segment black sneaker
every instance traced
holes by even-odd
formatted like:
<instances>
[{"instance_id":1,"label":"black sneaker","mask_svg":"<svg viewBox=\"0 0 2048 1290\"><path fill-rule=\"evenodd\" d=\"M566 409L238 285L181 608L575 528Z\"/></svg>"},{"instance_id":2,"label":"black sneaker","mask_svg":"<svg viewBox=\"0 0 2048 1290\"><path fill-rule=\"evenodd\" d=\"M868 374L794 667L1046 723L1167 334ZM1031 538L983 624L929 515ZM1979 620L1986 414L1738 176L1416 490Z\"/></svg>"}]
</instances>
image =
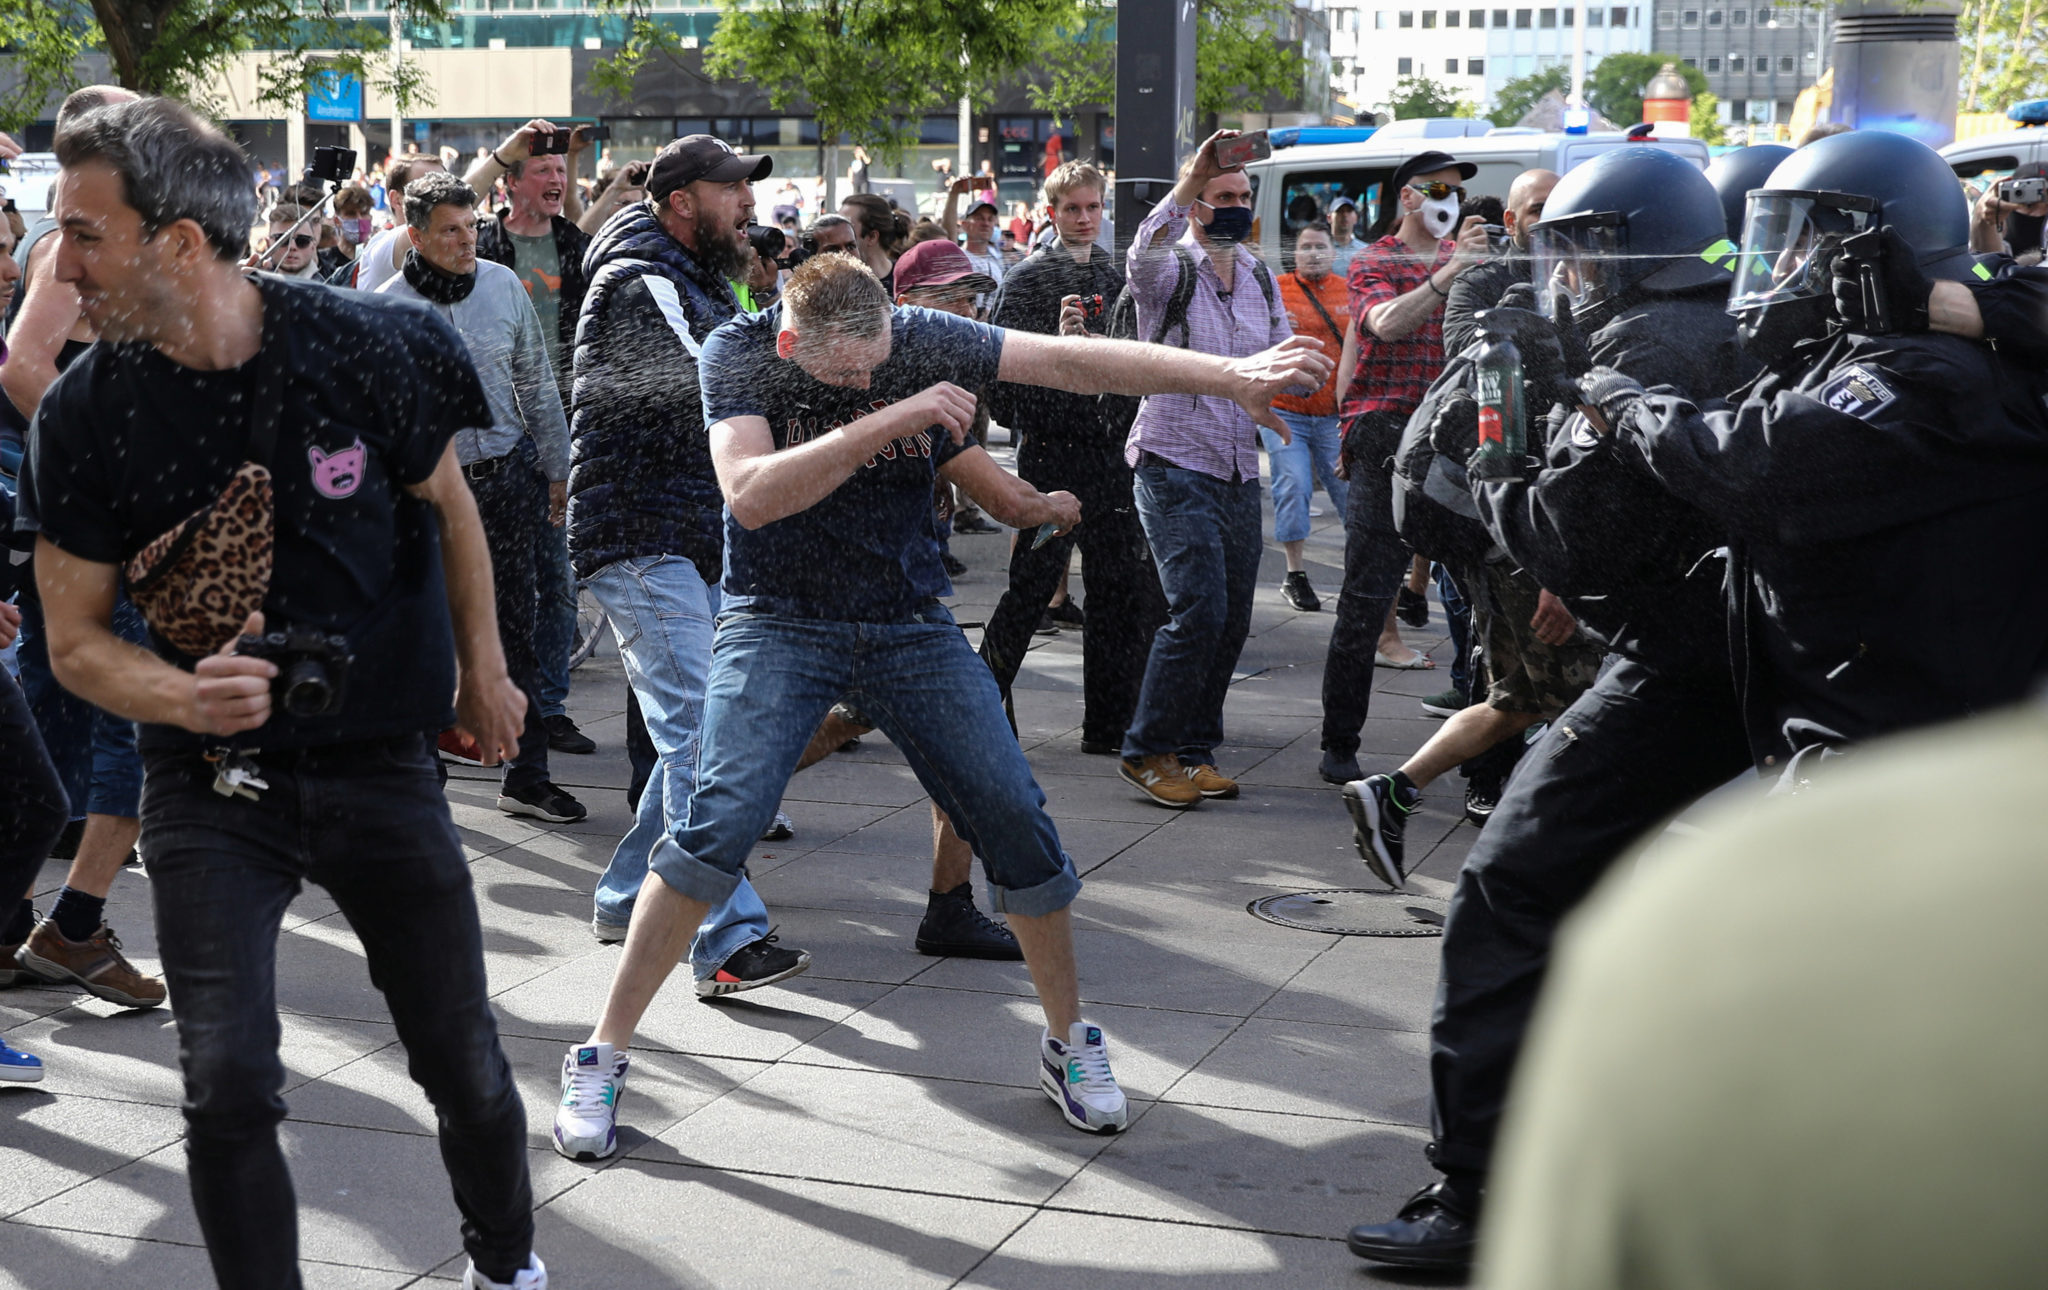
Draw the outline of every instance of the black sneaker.
<instances>
[{"instance_id":1,"label":"black sneaker","mask_svg":"<svg viewBox=\"0 0 2048 1290\"><path fill-rule=\"evenodd\" d=\"M942 563L948 574L957 576L965 573L969 570L967 565L948 551L941 549Z\"/></svg>"},{"instance_id":2,"label":"black sneaker","mask_svg":"<svg viewBox=\"0 0 2048 1290\"><path fill-rule=\"evenodd\" d=\"M998 533L1004 531L1001 527L989 521L978 511L969 510L955 515L952 522L952 531L957 534L969 534L978 535Z\"/></svg>"},{"instance_id":3,"label":"black sneaker","mask_svg":"<svg viewBox=\"0 0 2048 1290\"><path fill-rule=\"evenodd\" d=\"M1415 591L1403 584L1397 593L1396 616L1402 622L1412 627L1419 628L1427 626L1429 621L1429 605L1426 595Z\"/></svg>"},{"instance_id":4,"label":"black sneaker","mask_svg":"<svg viewBox=\"0 0 2048 1290\"><path fill-rule=\"evenodd\" d=\"M696 994L705 998L717 997L762 987L800 974L808 968L811 956L806 951L785 949L777 945L778 938L772 931L769 935L745 945L728 957L713 975L695 983Z\"/></svg>"},{"instance_id":5,"label":"black sneaker","mask_svg":"<svg viewBox=\"0 0 2048 1290\"><path fill-rule=\"evenodd\" d=\"M1502 789L1500 782L1491 776L1475 775L1468 781L1465 793L1465 817L1476 826L1483 828L1496 808Z\"/></svg>"},{"instance_id":6,"label":"black sneaker","mask_svg":"<svg viewBox=\"0 0 2048 1290\"><path fill-rule=\"evenodd\" d=\"M1120 754L1123 738L1119 736L1113 739L1092 739L1084 734L1080 746L1083 754L1098 756Z\"/></svg>"},{"instance_id":7,"label":"black sneaker","mask_svg":"<svg viewBox=\"0 0 2048 1290\"><path fill-rule=\"evenodd\" d=\"M1293 608L1302 612L1319 612L1321 601L1312 588L1304 571L1292 571L1285 575L1281 592L1283 599Z\"/></svg>"},{"instance_id":8,"label":"black sneaker","mask_svg":"<svg viewBox=\"0 0 2048 1290\"><path fill-rule=\"evenodd\" d=\"M1322 753L1318 771L1319 777L1327 783L1342 785L1361 779L1362 773L1355 755L1340 755L1326 748Z\"/></svg>"},{"instance_id":9,"label":"black sneaker","mask_svg":"<svg viewBox=\"0 0 2048 1290\"><path fill-rule=\"evenodd\" d=\"M1060 634L1060 628L1058 624L1053 618L1049 610L1042 611L1040 620L1034 630L1034 634L1042 636L1056 636Z\"/></svg>"},{"instance_id":10,"label":"black sneaker","mask_svg":"<svg viewBox=\"0 0 2048 1290\"><path fill-rule=\"evenodd\" d=\"M1046 615L1059 626L1079 629L1085 627L1085 616L1082 607L1070 597L1059 605L1050 607Z\"/></svg>"},{"instance_id":11,"label":"black sneaker","mask_svg":"<svg viewBox=\"0 0 2048 1290\"><path fill-rule=\"evenodd\" d=\"M573 720L566 713L542 718L547 733L548 745L552 751L575 755L593 754L597 748L596 743L581 731Z\"/></svg>"},{"instance_id":12,"label":"black sneaker","mask_svg":"<svg viewBox=\"0 0 2048 1290\"><path fill-rule=\"evenodd\" d=\"M1400 791L1390 776L1381 774L1349 783L1340 791L1354 822L1354 842L1361 857L1376 876L1394 889L1405 885L1403 855L1405 823L1420 799L1403 804L1398 801Z\"/></svg>"},{"instance_id":13,"label":"black sneaker","mask_svg":"<svg viewBox=\"0 0 2048 1290\"><path fill-rule=\"evenodd\" d=\"M1476 1240L1476 1218L1450 1194L1446 1184L1440 1181L1418 1191L1390 1222L1354 1227L1347 1236L1347 1246L1357 1257L1394 1266L1441 1269L1464 1269L1472 1263Z\"/></svg>"},{"instance_id":14,"label":"black sneaker","mask_svg":"<svg viewBox=\"0 0 2048 1290\"><path fill-rule=\"evenodd\" d=\"M1469 705L1469 701L1465 695L1454 687L1443 692L1420 699L1419 704L1426 713L1439 718L1447 718L1457 714Z\"/></svg>"},{"instance_id":15,"label":"black sneaker","mask_svg":"<svg viewBox=\"0 0 2048 1290\"><path fill-rule=\"evenodd\" d=\"M587 816L587 809L575 798L551 782L543 782L516 792L503 790L497 800L497 808L508 815L534 818L550 823L567 823L583 821Z\"/></svg>"},{"instance_id":16,"label":"black sneaker","mask_svg":"<svg viewBox=\"0 0 2048 1290\"><path fill-rule=\"evenodd\" d=\"M927 908L917 932L915 944L918 952L927 955L961 957L1003 961L1022 961L1023 955L1017 940L1007 927L980 911L974 902L971 883L963 883L952 891L930 894Z\"/></svg>"}]
</instances>

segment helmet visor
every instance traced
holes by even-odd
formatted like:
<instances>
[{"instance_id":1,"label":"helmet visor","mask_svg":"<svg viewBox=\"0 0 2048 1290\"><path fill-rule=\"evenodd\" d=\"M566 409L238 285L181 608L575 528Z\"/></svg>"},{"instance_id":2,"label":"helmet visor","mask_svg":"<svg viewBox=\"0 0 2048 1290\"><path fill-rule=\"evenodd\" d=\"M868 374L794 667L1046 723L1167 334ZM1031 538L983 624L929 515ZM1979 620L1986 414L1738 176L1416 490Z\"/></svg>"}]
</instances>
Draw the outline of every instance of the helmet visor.
<instances>
[{"instance_id":1,"label":"helmet visor","mask_svg":"<svg viewBox=\"0 0 2048 1290\"><path fill-rule=\"evenodd\" d=\"M1626 228L1619 213L1602 213L1537 224L1530 230L1530 254L1539 310L1547 318L1557 318L1559 300L1568 301L1573 313L1581 313L1616 292L1623 283L1623 259L1626 253Z\"/></svg>"},{"instance_id":2,"label":"helmet visor","mask_svg":"<svg viewBox=\"0 0 2048 1290\"><path fill-rule=\"evenodd\" d=\"M1829 293L1829 269L1843 241L1877 223L1876 204L1850 195L1755 191L1748 196L1741 248L1728 308L1731 313Z\"/></svg>"}]
</instances>

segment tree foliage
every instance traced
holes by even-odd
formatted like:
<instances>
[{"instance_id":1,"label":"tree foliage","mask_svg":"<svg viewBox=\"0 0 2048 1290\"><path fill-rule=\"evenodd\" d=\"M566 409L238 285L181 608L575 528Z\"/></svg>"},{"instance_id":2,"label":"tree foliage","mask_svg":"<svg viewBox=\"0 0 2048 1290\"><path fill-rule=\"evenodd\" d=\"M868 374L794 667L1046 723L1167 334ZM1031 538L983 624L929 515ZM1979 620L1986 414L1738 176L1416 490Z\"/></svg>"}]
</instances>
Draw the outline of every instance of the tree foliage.
<instances>
[{"instance_id":1,"label":"tree foliage","mask_svg":"<svg viewBox=\"0 0 2048 1290\"><path fill-rule=\"evenodd\" d=\"M2048 0L1964 0L1957 26L1962 45L1961 98L1964 111L2000 111L2016 101L2048 96Z\"/></svg>"},{"instance_id":2,"label":"tree foliage","mask_svg":"<svg viewBox=\"0 0 2048 1290\"><path fill-rule=\"evenodd\" d=\"M1303 86L1309 66L1297 43L1278 37L1295 16L1288 0L1197 0L1195 114L1204 120L1257 107L1271 96L1290 97ZM1033 63L1037 75L1028 90L1034 106L1065 116L1088 104L1115 103L1115 6L1107 0L1077 0L1068 19L1045 29Z\"/></svg>"},{"instance_id":3,"label":"tree foliage","mask_svg":"<svg viewBox=\"0 0 2048 1290\"><path fill-rule=\"evenodd\" d=\"M394 96L403 111L432 97L418 63L394 64L382 55L390 43L383 24L351 17L345 0L90 0L0 0L0 45L10 50L18 83L0 104L0 125L17 127L34 118L47 98L80 85L79 59L99 48L108 54L118 83L137 92L178 96L218 111L219 105L206 102L206 86L239 55L250 50L272 51L259 74L261 102L295 107L322 71L337 70L359 76L366 86ZM447 21L446 0L397 0L395 5L407 22Z\"/></svg>"},{"instance_id":4,"label":"tree foliage","mask_svg":"<svg viewBox=\"0 0 2048 1290\"><path fill-rule=\"evenodd\" d=\"M1423 75L1399 77L1389 98L1381 105L1393 120L1428 117L1473 116L1472 105L1460 97L1448 86Z\"/></svg>"},{"instance_id":5,"label":"tree foliage","mask_svg":"<svg viewBox=\"0 0 2048 1290\"><path fill-rule=\"evenodd\" d=\"M1708 91L1709 83L1704 73L1683 63L1678 56L1655 53L1613 53L1602 58L1587 71L1585 89L1587 101L1603 115L1624 128L1643 120L1642 105L1644 87L1668 62L1683 77L1693 98Z\"/></svg>"},{"instance_id":6,"label":"tree foliage","mask_svg":"<svg viewBox=\"0 0 2048 1290\"><path fill-rule=\"evenodd\" d=\"M1568 93L1570 89L1570 69L1559 64L1528 75L1507 80L1495 95L1495 108L1487 115L1494 125L1501 127L1515 127L1549 92Z\"/></svg>"}]
</instances>

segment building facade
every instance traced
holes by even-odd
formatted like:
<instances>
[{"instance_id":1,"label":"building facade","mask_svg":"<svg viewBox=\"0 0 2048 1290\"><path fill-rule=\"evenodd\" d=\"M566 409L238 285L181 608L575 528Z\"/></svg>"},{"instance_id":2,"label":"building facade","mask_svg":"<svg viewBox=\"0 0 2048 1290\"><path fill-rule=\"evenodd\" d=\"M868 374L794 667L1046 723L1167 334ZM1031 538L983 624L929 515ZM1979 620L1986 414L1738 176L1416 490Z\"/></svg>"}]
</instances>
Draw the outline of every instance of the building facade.
<instances>
[{"instance_id":1,"label":"building facade","mask_svg":"<svg viewBox=\"0 0 2048 1290\"><path fill-rule=\"evenodd\" d=\"M1485 111L1506 82L1557 66L1570 67L1575 47L1584 45L1588 69L1607 53L1647 51L1653 10L1640 0L1624 5L1585 3L1582 28L1577 5L1486 7L1433 7L1425 0L1375 0L1371 3L1331 4L1331 53L1340 89L1350 100L1376 109L1389 99L1401 77L1425 75Z\"/></svg>"},{"instance_id":2,"label":"building facade","mask_svg":"<svg viewBox=\"0 0 2048 1290\"><path fill-rule=\"evenodd\" d=\"M1652 0L1655 13L1651 47L1703 72L1720 103L1721 119L1730 123L1775 124L1790 121L1798 93L1813 84L1825 64L1828 33L1825 4L1758 4L1751 0Z\"/></svg>"}]
</instances>

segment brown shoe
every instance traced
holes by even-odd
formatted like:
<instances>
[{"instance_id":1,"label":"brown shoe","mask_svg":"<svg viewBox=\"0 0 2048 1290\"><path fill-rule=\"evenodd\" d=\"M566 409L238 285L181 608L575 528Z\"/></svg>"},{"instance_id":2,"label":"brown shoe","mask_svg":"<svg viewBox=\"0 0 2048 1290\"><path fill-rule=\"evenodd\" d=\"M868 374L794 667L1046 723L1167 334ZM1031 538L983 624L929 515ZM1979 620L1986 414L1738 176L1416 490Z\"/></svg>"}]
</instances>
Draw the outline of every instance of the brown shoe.
<instances>
[{"instance_id":1,"label":"brown shoe","mask_svg":"<svg viewBox=\"0 0 2048 1290\"><path fill-rule=\"evenodd\" d=\"M1162 753L1136 760L1119 759L1119 772L1121 777L1159 805L1177 809L1187 809L1200 803L1202 794L1188 777L1176 754Z\"/></svg>"},{"instance_id":2,"label":"brown shoe","mask_svg":"<svg viewBox=\"0 0 2048 1290\"><path fill-rule=\"evenodd\" d=\"M17 957L23 943L0 943L0 988L15 986L35 986L49 983L36 972L18 963Z\"/></svg>"},{"instance_id":3,"label":"brown shoe","mask_svg":"<svg viewBox=\"0 0 2048 1290\"><path fill-rule=\"evenodd\" d=\"M118 939L104 923L87 942L74 942L64 938L53 919L43 918L20 951L19 966L58 982L73 982L97 997L131 1008L157 1007L165 1001L166 991L162 980L138 972L122 953Z\"/></svg>"},{"instance_id":4,"label":"brown shoe","mask_svg":"<svg viewBox=\"0 0 2048 1290\"><path fill-rule=\"evenodd\" d=\"M1188 777L1203 798L1235 799L1239 794L1239 787L1235 781L1221 775L1213 764L1203 764L1186 769Z\"/></svg>"}]
</instances>

